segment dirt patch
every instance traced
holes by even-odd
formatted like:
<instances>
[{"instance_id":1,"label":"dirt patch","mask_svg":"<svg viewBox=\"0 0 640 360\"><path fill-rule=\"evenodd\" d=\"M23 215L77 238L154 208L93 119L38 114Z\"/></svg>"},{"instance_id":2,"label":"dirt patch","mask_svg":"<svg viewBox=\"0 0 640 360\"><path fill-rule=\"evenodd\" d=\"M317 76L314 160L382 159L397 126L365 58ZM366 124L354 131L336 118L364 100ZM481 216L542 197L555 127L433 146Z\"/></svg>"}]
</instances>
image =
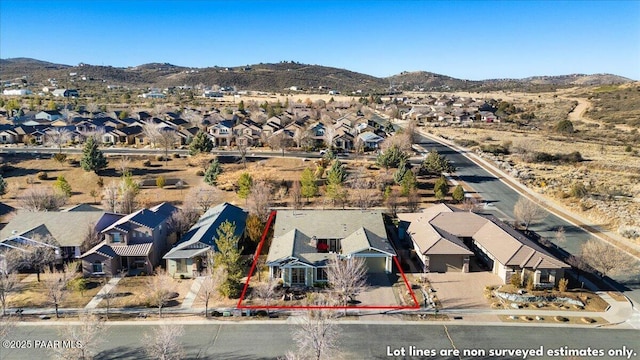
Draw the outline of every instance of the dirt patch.
<instances>
[{"instance_id":1,"label":"dirt patch","mask_svg":"<svg viewBox=\"0 0 640 360\"><path fill-rule=\"evenodd\" d=\"M147 307L148 303L147 298L148 289L147 282L150 277L144 276L137 276L133 277L126 277L120 280L116 286L110 291L114 296L109 305L113 308L124 308ZM185 297L189 291L193 280L189 279L173 279L172 291L176 294L166 307L177 307L181 305ZM106 303L103 299L97 307L106 308Z\"/></svg>"}]
</instances>

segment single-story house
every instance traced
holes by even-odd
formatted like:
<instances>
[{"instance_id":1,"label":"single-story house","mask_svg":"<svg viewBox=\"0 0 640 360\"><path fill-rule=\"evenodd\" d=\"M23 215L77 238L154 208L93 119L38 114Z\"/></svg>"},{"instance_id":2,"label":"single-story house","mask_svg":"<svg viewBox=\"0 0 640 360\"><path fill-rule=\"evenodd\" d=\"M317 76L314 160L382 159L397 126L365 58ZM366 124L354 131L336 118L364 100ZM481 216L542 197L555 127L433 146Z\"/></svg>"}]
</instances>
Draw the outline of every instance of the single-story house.
<instances>
[{"instance_id":1,"label":"single-story house","mask_svg":"<svg viewBox=\"0 0 640 360\"><path fill-rule=\"evenodd\" d=\"M369 131L358 134L358 138L363 142L365 148L373 149L377 149L382 141L384 141L384 138L372 132Z\"/></svg>"},{"instance_id":2,"label":"single-story house","mask_svg":"<svg viewBox=\"0 0 640 360\"><path fill-rule=\"evenodd\" d=\"M163 258L166 259L167 270L172 276L187 277L186 278L199 276L206 266L206 255L209 250L217 251L216 241L217 236L217 230L222 223L229 221L235 224L236 228L235 235L240 237L244 234L246 220L248 213L244 210L238 207L228 203L223 203L210 209L201 216L197 223L192 226Z\"/></svg>"},{"instance_id":3,"label":"single-story house","mask_svg":"<svg viewBox=\"0 0 640 360\"><path fill-rule=\"evenodd\" d=\"M357 257L364 258L368 273L391 273L393 269L393 258L396 252L387 237L382 212L369 210L278 210L274 227L274 237L268 254L266 263L269 268L270 277L282 279L285 286L311 286L315 283L327 281L326 267L330 258L336 253L343 257Z\"/></svg>"},{"instance_id":4,"label":"single-story house","mask_svg":"<svg viewBox=\"0 0 640 360\"><path fill-rule=\"evenodd\" d=\"M412 239L415 251L422 263L424 270L437 272L454 271L468 272L469 257L474 255L506 283L510 280L511 276L518 273L522 276L526 273L533 273L535 287L552 287L557 285L559 280L564 277L564 270L571 267L557 259L536 243L519 232L493 216L462 211L444 204L439 204L417 213L398 214L404 234Z\"/></svg>"}]
</instances>

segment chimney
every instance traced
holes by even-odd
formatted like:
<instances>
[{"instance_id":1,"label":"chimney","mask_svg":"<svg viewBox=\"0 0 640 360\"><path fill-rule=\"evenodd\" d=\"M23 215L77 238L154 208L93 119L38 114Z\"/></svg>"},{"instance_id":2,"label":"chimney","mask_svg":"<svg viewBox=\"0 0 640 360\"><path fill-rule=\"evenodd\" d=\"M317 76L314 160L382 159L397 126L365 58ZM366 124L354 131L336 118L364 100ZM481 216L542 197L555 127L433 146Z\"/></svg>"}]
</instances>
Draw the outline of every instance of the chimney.
<instances>
[{"instance_id":1,"label":"chimney","mask_svg":"<svg viewBox=\"0 0 640 360\"><path fill-rule=\"evenodd\" d=\"M309 245L315 248L317 247L317 238L316 236L312 236L310 239L310 241Z\"/></svg>"}]
</instances>

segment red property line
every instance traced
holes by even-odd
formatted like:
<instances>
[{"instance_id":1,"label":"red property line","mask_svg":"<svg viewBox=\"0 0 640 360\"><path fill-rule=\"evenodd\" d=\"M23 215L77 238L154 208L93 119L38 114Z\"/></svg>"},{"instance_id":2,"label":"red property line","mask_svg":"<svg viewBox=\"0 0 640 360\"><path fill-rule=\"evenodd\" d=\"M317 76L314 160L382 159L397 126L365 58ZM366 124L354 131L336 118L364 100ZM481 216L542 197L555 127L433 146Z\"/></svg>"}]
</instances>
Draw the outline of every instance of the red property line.
<instances>
[{"instance_id":1,"label":"red property line","mask_svg":"<svg viewBox=\"0 0 640 360\"><path fill-rule=\"evenodd\" d=\"M337 310L360 309L391 310L414 309L420 309L417 299L396 256L393 256L394 261L409 292L414 303L414 306L380 306L372 305L350 306L305 306L299 305L279 306L242 305L245 298L251 278L257 266L258 257L260 253L273 220L276 214L276 211L272 211L267 222L261 241L257 248L251 268L237 305L237 309L289 309L302 310L325 309Z\"/></svg>"}]
</instances>

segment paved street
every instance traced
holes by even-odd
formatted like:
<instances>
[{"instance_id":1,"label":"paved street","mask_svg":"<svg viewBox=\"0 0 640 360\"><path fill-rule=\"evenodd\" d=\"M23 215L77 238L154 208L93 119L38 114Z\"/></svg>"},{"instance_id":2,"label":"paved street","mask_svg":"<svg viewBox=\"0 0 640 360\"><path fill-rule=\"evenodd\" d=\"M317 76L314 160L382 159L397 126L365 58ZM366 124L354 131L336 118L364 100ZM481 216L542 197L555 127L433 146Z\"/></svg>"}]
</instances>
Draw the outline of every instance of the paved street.
<instances>
[{"instance_id":1,"label":"paved street","mask_svg":"<svg viewBox=\"0 0 640 360\"><path fill-rule=\"evenodd\" d=\"M419 322L394 325L372 324L348 324L339 326L341 333L340 349L344 359L374 359L395 358L387 356L387 345L393 350L415 346L422 349L452 349L452 344L461 351L468 349L532 349L544 346L545 351L566 346L572 349L585 349L589 347L607 350L624 346L639 353L638 332L631 330L512 327L461 326L452 323L448 325L432 325ZM293 349L291 335L296 326L279 323L259 324L222 324L212 320L210 325L185 325L185 335L181 338L189 359L273 359ZM152 328L147 325L115 325L109 327L97 359L146 359L142 349L141 335ZM57 334L58 326L20 326L8 339L37 340L64 340ZM35 349L0 349L0 359L50 359L51 350ZM436 358L458 359L458 356L437 356ZM515 356L503 356L499 358L523 358ZM557 356L562 359L570 358L566 356Z\"/></svg>"},{"instance_id":2,"label":"paved street","mask_svg":"<svg viewBox=\"0 0 640 360\"><path fill-rule=\"evenodd\" d=\"M514 219L513 209L520 196L517 192L502 182L498 178L463 155L448 147L432 140L420 134L418 143L427 150L436 149L441 155L445 155L456 167L455 175L476 191L490 205L482 211L491 213L504 220L508 221ZM581 245L593 237L581 228L571 224L550 212L541 224L534 225L529 228L542 236L550 239L555 243L555 231L561 226L565 228L566 240L563 244L556 244L570 254L579 254ZM640 304L640 274L626 274L614 278L619 284L620 289L625 290L625 294L636 302Z\"/></svg>"}]
</instances>

